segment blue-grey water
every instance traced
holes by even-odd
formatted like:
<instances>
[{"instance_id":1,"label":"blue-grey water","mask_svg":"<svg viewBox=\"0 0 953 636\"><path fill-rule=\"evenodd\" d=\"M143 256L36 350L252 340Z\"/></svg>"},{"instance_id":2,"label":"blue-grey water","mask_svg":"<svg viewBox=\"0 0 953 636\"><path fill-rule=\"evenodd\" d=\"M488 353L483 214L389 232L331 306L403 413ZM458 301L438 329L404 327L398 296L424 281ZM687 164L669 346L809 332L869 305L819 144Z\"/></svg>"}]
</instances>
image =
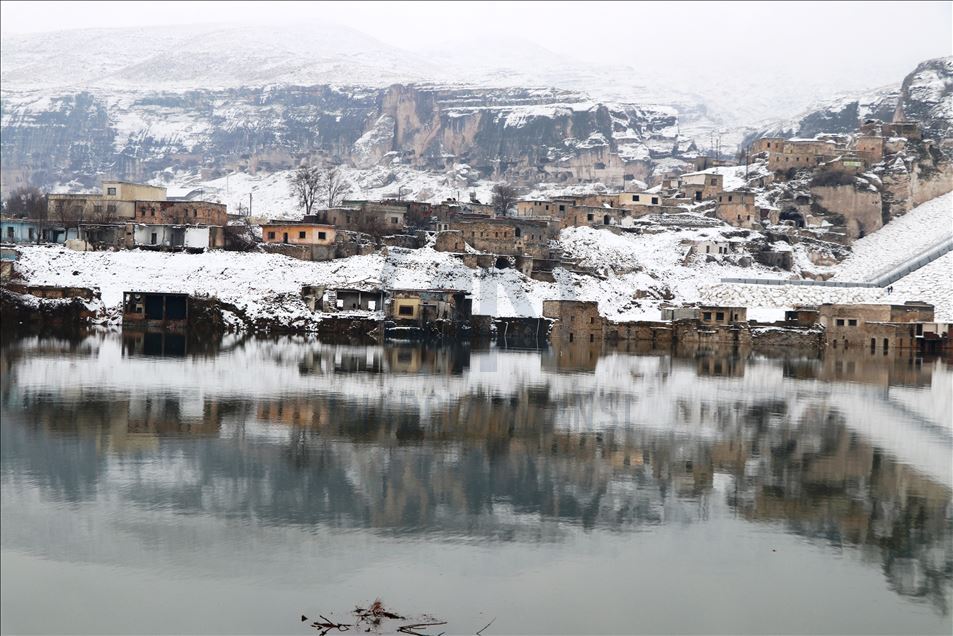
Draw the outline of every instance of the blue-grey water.
<instances>
[{"instance_id":1,"label":"blue-grey water","mask_svg":"<svg viewBox=\"0 0 953 636\"><path fill-rule=\"evenodd\" d=\"M950 633L953 596L953 437L950 366L941 361L857 353L821 359L776 358L722 352L526 351L456 347L327 345L309 339L231 340L204 349L176 340L106 336L6 339L0 351L2 565L0 622L4 633L318 633L299 617L322 614L348 623L349 611L380 597L386 606L409 616L431 615L448 623L426 633L473 633L492 621L485 633Z\"/></svg>"}]
</instances>

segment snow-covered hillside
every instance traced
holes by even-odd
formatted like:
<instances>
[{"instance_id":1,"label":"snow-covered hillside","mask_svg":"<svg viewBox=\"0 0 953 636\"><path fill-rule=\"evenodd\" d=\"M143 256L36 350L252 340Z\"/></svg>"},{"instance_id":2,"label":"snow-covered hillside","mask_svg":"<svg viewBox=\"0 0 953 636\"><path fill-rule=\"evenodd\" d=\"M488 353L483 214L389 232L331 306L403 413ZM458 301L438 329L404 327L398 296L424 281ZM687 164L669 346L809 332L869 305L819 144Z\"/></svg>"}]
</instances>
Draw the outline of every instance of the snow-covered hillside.
<instances>
[{"instance_id":1,"label":"snow-covered hillside","mask_svg":"<svg viewBox=\"0 0 953 636\"><path fill-rule=\"evenodd\" d=\"M920 300L935 304L937 321L953 321L953 252L947 254L894 283L892 292L879 288L851 288L722 284L711 285L700 292L703 299L713 303L737 304L753 307L788 307L836 302L900 302ZM830 268L819 268L833 273L832 281L864 282L902 263L943 239L953 235L953 192L924 203L853 244L853 253L843 262Z\"/></svg>"},{"instance_id":2,"label":"snow-covered hillside","mask_svg":"<svg viewBox=\"0 0 953 636\"><path fill-rule=\"evenodd\" d=\"M718 134L724 146L740 140L739 127L794 115L814 102L846 90L858 91L891 82L898 86L903 77L876 65L853 66L851 72L800 73L796 81L752 56L730 69L720 66L717 72L680 75L669 66L637 62L625 57L608 59L603 63L584 62L556 46L545 47L515 38L504 38L462 30L449 44L436 46L392 46L353 28L310 20L295 24L207 24L106 29L85 29L26 35L3 34L0 69L4 98L32 93L69 90L110 91L118 95L147 90L178 91L276 85L356 85L382 87L395 83L453 83L487 87L550 86L587 92L596 100L664 104L676 107L688 130L707 145L710 133Z\"/></svg>"},{"instance_id":3,"label":"snow-covered hillside","mask_svg":"<svg viewBox=\"0 0 953 636\"><path fill-rule=\"evenodd\" d=\"M778 278L782 273L756 263L742 267L746 240L761 238L757 232L742 238L735 227L719 226L694 229L657 228L657 233L625 234L585 227L563 229L558 243L566 255L596 275L576 274L557 268L553 284L529 279L511 269L469 269L451 255L425 247L418 250L391 248L378 253L324 262L309 262L271 254L214 251L198 255L144 251L76 252L60 247L23 247L17 268L31 284L68 285L100 288L104 304L115 312L125 290L142 289L212 295L246 310L252 318L275 318L287 324L312 319L300 296L302 285L357 286L382 286L393 289L450 288L471 292L475 313L499 316L540 316L543 299L598 300L601 313L612 320L657 320L661 304L703 302L740 305L752 308L781 308L830 302L899 302L919 299L936 305L937 321L953 320L953 252L895 282L892 294L885 289L723 284L721 278ZM845 271L875 273L906 253L917 253L924 237L935 238L936 232L915 232L917 224L946 222L949 231L951 194L922 205L865 240L857 254L845 263ZM738 251L725 256L689 255L690 241L704 240L734 241Z\"/></svg>"},{"instance_id":4,"label":"snow-covered hillside","mask_svg":"<svg viewBox=\"0 0 953 636\"><path fill-rule=\"evenodd\" d=\"M915 255L953 235L953 193L949 193L920 205L903 216L894 219L878 231L853 242L851 256L834 268L835 274L832 280L849 281L869 281L883 272L903 263Z\"/></svg>"},{"instance_id":5,"label":"snow-covered hillside","mask_svg":"<svg viewBox=\"0 0 953 636\"><path fill-rule=\"evenodd\" d=\"M209 294L245 309L253 318L270 317L289 323L311 317L299 296L302 285L356 286L361 285L383 285L389 288L453 288L472 292L474 312L498 316L541 316L542 300L566 298L600 301L600 312L614 320L658 319L660 303L673 296L687 303L698 299L700 286L717 282L721 276L775 276L774 271L762 266L747 267L709 262L704 256L685 257L688 247L681 245L682 240L712 238L733 231L733 227L667 231L656 235L621 235L589 228L576 228L563 231L559 242L568 255L601 272L600 276L578 275L557 269L555 284L525 278L515 270L469 269L453 256L427 247L417 250L390 249L386 252L325 262L306 262L278 255L211 252L195 255L143 251L75 252L59 247L23 247L18 269L33 284L69 285L100 288L106 307L119 307L123 291L138 289Z\"/></svg>"}]
</instances>

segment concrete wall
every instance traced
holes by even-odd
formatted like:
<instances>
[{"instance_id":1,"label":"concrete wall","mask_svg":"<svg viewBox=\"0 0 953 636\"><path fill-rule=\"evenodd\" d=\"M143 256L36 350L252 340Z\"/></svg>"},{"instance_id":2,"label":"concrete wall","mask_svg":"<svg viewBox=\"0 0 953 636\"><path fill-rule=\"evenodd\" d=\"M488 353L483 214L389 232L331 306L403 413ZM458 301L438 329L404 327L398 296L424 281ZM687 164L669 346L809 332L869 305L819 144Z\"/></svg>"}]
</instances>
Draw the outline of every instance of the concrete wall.
<instances>
[{"instance_id":1,"label":"concrete wall","mask_svg":"<svg viewBox=\"0 0 953 636\"><path fill-rule=\"evenodd\" d=\"M155 186L117 181L102 181L102 197L107 200L126 201L148 200L155 201L165 201L167 197L167 191L165 187Z\"/></svg>"}]
</instances>

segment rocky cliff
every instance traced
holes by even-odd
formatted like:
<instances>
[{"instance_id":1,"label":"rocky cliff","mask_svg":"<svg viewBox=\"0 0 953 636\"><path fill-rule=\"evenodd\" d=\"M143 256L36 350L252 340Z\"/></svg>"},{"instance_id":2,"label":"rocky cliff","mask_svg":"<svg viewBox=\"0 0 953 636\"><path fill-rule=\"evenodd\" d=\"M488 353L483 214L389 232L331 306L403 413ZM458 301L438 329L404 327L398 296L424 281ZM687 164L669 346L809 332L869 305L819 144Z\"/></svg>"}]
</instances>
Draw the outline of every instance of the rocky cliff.
<instances>
[{"instance_id":1,"label":"rocky cliff","mask_svg":"<svg viewBox=\"0 0 953 636\"><path fill-rule=\"evenodd\" d=\"M467 164L482 176L531 184L544 179L571 182L601 180L620 185L624 179L648 180L654 159L676 155L690 148L691 141L679 136L676 112L671 108L595 103L578 93L553 89L485 89L454 87L399 85L382 88L345 88L320 85L255 88L128 93L86 91L52 96L35 93L4 93L2 101L2 143L4 187L19 181L45 186L69 182L92 187L104 176L135 180L151 179L162 173L195 173L211 179L232 170L269 172L297 166L302 160L318 157L362 168L399 163L421 169L443 169L455 164Z\"/></svg>"},{"instance_id":2,"label":"rocky cliff","mask_svg":"<svg viewBox=\"0 0 953 636\"><path fill-rule=\"evenodd\" d=\"M899 103L897 111L898 118L921 122L932 135L938 138L953 138L953 57L946 57L926 61L918 65L916 69L905 78L901 86Z\"/></svg>"},{"instance_id":3,"label":"rocky cliff","mask_svg":"<svg viewBox=\"0 0 953 636\"><path fill-rule=\"evenodd\" d=\"M810 109L792 121L774 123L761 129L746 138L745 142L764 136L811 137L820 133L848 133L855 132L859 123L865 119L873 118L885 121L900 120L910 120L920 122L931 137L938 139L953 137L953 56L923 62L907 75L900 86L891 86L860 94L847 96L822 104Z\"/></svg>"}]
</instances>

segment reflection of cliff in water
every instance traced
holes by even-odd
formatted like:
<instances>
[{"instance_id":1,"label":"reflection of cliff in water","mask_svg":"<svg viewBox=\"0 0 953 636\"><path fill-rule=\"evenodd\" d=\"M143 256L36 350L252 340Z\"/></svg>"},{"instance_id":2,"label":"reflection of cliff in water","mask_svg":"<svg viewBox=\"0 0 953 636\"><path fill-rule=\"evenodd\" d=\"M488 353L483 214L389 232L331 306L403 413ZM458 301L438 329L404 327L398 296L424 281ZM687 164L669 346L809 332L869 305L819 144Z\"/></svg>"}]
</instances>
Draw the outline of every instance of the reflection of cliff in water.
<instances>
[{"instance_id":1,"label":"reflection of cliff in water","mask_svg":"<svg viewBox=\"0 0 953 636\"><path fill-rule=\"evenodd\" d=\"M787 531L838 546L852 545L873 551L897 593L929 599L945 613L953 565L950 490L850 428L845 412L821 395L827 361L754 361L729 356L718 368L710 351L692 358L656 358L640 377L633 366L625 382L598 394L548 381L545 353L542 379L498 360L495 372L515 378L502 389L474 384L444 400L446 382L465 382L472 360L469 350L436 350L423 347L325 347L312 343L260 345L260 375L268 374L275 363L292 368L298 377L316 375L323 390L248 395L197 393L172 372L147 389L125 387L121 368L114 382L94 387L79 377L72 384L53 374L17 375L36 356L85 358L96 353L93 347L36 342L29 351L3 350L1 458L5 485L19 474L33 474L47 498L78 503L117 496L125 505L226 517L249 515L262 524L367 528L386 533L525 541L559 541L561 522L596 532L624 532L671 523L704 521L723 508L753 522L781 524ZM566 426L598 400L612 406L651 403L654 398L671 402L671 426ZM767 369L778 369L776 391L745 398L734 391L708 390ZM373 381L374 392L358 395L324 382L336 376ZM646 395L658 382L674 383L684 370L693 383L687 391ZM227 353L213 359L219 372L230 370ZM397 389L409 373L415 399ZM930 377L931 365L921 365L913 377ZM628 358L603 359L622 366ZM793 381L794 391L779 390Z\"/></svg>"}]
</instances>

